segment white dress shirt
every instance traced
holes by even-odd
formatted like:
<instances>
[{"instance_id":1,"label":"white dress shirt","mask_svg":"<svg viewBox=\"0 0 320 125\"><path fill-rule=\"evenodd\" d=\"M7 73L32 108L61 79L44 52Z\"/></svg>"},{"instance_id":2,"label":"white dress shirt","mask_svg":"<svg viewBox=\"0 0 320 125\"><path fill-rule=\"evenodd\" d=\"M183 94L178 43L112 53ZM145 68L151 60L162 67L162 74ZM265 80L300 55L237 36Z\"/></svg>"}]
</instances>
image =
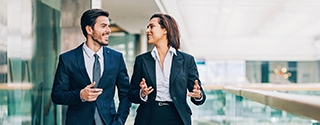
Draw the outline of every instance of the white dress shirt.
<instances>
[{"instance_id":1,"label":"white dress shirt","mask_svg":"<svg viewBox=\"0 0 320 125\"><path fill-rule=\"evenodd\" d=\"M90 79L91 83L93 82L93 77L92 79L93 71L93 67L95 59L94 55L95 53L96 52L92 51L84 42L83 47L83 49L84 61L87 73ZM101 47L96 53L99 57L99 59L101 70L101 77L104 69L104 60L103 51L103 47Z\"/></svg>"},{"instance_id":2,"label":"white dress shirt","mask_svg":"<svg viewBox=\"0 0 320 125\"><path fill-rule=\"evenodd\" d=\"M154 100L159 101L172 101L169 90L170 84L170 77L172 61L174 55L176 55L176 50L172 47L170 46L169 50L166 55L164 60L163 69L162 71L162 69L160 61L160 58L156 47L155 46L151 52L151 54L155 61L156 78L157 92L156 99ZM143 97L145 98L140 97L143 101L147 101L148 96ZM140 91L140 96L141 94L141 89Z\"/></svg>"}]
</instances>

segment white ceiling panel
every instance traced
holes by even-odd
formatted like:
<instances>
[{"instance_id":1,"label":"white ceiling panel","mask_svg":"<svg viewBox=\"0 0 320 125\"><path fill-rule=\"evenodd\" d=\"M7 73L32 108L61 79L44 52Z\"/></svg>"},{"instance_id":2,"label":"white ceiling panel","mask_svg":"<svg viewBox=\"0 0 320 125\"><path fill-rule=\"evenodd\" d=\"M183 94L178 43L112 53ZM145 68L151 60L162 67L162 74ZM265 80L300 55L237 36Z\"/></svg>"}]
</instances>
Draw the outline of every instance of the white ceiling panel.
<instances>
[{"instance_id":1,"label":"white ceiling panel","mask_svg":"<svg viewBox=\"0 0 320 125\"><path fill-rule=\"evenodd\" d=\"M230 58L234 57L246 59L251 59L247 57L257 58L259 54L266 55L269 51L271 56L263 56L265 60L270 59L284 59L301 60L315 59L320 56L314 55L320 48L314 48L314 43L320 41L320 0L106 0L110 4L103 6L112 10L112 14L111 18L130 33L138 33L144 29L150 15L156 11L159 11L158 7L163 8L163 11L174 16L178 22L182 31L182 49L194 54L199 57L218 59L222 57L226 57ZM281 53L276 57L277 53L271 49L279 49L282 48ZM231 54L229 50L223 48L229 46L233 49ZM237 40L240 43L235 45L228 45L236 43ZM248 43L256 41L253 46ZM301 49L300 54L299 51L292 52L292 50L298 50ZM256 50L264 50L266 51L257 52Z\"/></svg>"}]
</instances>

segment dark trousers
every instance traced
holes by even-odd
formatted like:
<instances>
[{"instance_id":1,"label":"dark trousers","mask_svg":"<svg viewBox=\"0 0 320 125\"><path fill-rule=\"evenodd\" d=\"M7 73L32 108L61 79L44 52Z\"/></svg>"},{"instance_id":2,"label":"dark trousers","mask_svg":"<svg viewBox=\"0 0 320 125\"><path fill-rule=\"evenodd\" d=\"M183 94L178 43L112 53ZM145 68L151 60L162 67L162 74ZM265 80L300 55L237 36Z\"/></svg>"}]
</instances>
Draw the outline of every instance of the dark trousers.
<instances>
[{"instance_id":1,"label":"dark trousers","mask_svg":"<svg viewBox=\"0 0 320 125\"><path fill-rule=\"evenodd\" d=\"M150 125L184 125L182 120L176 108L172 102L164 102L166 103L157 102L155 107L151 118Z\"/></svg>"}]
</instances>

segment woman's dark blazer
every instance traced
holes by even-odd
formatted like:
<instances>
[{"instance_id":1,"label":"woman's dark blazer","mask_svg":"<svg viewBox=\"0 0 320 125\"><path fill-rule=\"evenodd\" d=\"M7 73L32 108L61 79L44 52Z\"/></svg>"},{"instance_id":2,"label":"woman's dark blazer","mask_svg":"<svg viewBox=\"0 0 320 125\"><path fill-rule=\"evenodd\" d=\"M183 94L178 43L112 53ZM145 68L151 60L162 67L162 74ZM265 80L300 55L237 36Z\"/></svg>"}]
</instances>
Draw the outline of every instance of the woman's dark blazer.
<instances>
[{"instance_id":1,"label":"woman's dark blazer","mask_svg":"<svg viewBox=\"0 0 320 125\"><path fill-rule=\"evenodd\" d=\"M129 100L135 103L140 104L137 110L137 114L135 120L135 125L148 125L152 115L154 106L156 106L155 102L156 94L156 82L155 61L152 56L150 51L136 57L134 67L133 73L130 86L129 95ZM188 54L177 50L177 55L174 55L173 57L170 76L170 84L169 91L174 104L178 111L185 125L191 125L191 116L192 112L187 102L187 92L193 91L194 81L197 80L201 88L202 96L202 101L197 101L193 98L190 100L196 105L200 105L204 103L206 99L206 96L203 90L199 79L197 67L195 62L194 57ZM145 78L147 86L151 86L155 89L150 95L149 93L147 102L142 101L139 94L140 90L139 84L143 78Z\"/></svg>"}]
</instances>

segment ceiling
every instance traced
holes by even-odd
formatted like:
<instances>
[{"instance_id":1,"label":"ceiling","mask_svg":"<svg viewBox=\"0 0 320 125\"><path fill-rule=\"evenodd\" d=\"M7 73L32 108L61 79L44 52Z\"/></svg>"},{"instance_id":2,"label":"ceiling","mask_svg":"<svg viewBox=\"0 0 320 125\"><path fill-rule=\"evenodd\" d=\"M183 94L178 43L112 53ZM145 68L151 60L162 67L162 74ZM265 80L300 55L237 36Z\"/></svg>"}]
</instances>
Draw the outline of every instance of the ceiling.
<instances>
[{"instance_id":1,"label":"ceiling","mask_svg":"<svg viewBox=\"0 0 320 125\"><path fill-rule=\"evenodd\" d=\"M159 12L160 11L157 6L155 2L152 0L102 0L102 6L105 10L109 11L111 20L115 22L119 27L132 34L140 34L141 30L145 30L148 22L149 17L155 12Z\"/></svg>"},{"instance_id":2,"label":"ceiling","mask_svg":"<svg viewBox=\"0 0 320 125\"><path fill-rule=\"evenodd\" d=\"M161 11L172 15L178 22L180 27L182 39L182 49L195 55L194 56L215 59L234 59L257 60L316 60L320 52L319 42L320 34L320 0L103 0L102 7L111 13L110 18L120 27L130 33L134 34L138 34L144 31L150 16L155 12Z\"/></svg>"}]
</instances>

